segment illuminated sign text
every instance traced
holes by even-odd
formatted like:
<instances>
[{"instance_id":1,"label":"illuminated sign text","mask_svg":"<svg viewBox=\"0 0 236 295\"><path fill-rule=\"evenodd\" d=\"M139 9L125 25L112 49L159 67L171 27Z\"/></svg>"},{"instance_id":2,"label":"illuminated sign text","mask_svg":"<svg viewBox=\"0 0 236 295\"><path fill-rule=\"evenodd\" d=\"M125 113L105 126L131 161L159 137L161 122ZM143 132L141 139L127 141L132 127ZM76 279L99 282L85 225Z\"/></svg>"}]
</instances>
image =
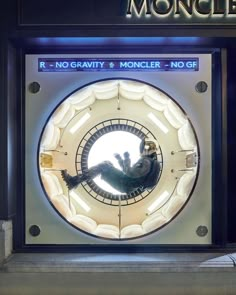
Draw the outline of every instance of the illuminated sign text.
<instances>
[{"instance_id":1,"label":"illuminated sign text","mask_svg":"<svg viewBox=\"0 0 236 295\"><path fill-rule=\"evenodd\" d=\"M127 12L127 16L132 17L139 17L144 15L147 16L163 16L171 14L177 17L181 15L189 17L193 15L200 17L201 16L236 16L236 0L223 0L225 1L217 0L128 0Z\"/></svg>"},{"instance_id":2,"label":"illuminated sign text","mask_svg":"<svg viewBox=\"0 0 236 295\"><path fill-rule=\"evenodd\" d=\"M107 58L100 59L90 59L68 58L63 59L61 58L38 58L38 72L64 72L87 71L199 71L199 62L198 58L156 58L134 59L105 59Z\"/></svg>"}]
</instances>

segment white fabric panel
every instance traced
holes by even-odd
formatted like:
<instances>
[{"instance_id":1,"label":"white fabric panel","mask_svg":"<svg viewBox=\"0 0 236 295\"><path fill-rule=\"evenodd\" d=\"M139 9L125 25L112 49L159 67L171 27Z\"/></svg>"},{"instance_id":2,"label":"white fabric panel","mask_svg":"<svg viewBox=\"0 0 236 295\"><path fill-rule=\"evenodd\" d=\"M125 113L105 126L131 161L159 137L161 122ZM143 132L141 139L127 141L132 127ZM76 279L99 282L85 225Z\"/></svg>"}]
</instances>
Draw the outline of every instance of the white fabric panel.
<instances>
[{"instance_id":1,"label":"white fabric panel","mask_svg":"<svg viewBox=\"0 0 236 295\"><path fill-rule=\"evenodd\" d=\"M65 103L60 104L58 108L57 108L53 114L52 119L53 124L56 125L60 123L60 122L63 118L70 108L70 104L65 102Z\"/></svg>"},{"instance_id":2,"label":"white fabric panel","mask_svg":"<svg viewBox=\"0 0 236 295\"><path fill-rule=\"evenodd\" d=\"M162 210L162 214L168 219L170 219L174 217L184 204L186 200L186 198L178 195L174 195L169 202L164 206Z\"/></svg>"},{"instance_id":3,"label":"white fabric panel","mask_svg":"<svg viewBox=\"0 0 236 295\"><path fill-rule=\"evenodd\" d=\"M157 229L167 222L166 216L165 218L161 213L157 212L152 215L148 217L142 222L142 226L146 233L153 231Z\"/></svg>"},{"instance_id":4,"label":"white fabric panel","mask_svg":"<svg viewBox=\"0 0 236 295\"><path fill-rule=\"evenodd\" d=\"M87 216L79 214L78 214L68 219L68 221L77 227L87 232L91 233L96 229L97 225L96 221L93 219Z\"/></svg>"},{"instance_id":5,"label":"white fabric panel","mask_svg":"<svg viewBox=\"0 0 236 295\"><path fill-rule=\"evenodd\" d=\"M121 238L129 238L141 236L145 234L145 232L142 226L138 224L131 224L133 225L129 225L125 227L121 230Z\"/></svg>"},{"instance_id":6,"label":"white fabric panel","mask_svg":"<svg viewBox=\"0 0 236 295\"><path fill-rule=\"evenodd\" d=\"M156 110L160 111L164 111L169 100L169 99L165 94L160 91L156 89L150 88L152 87L147 87L144 95L143 100L151 107Z\"/></svg>"},{"instance_id":7,"label":"white fabric panel","mask_svg":"<svg viewBox=\"0 0 236 295\"><path fill-rule=\"evenodd\" d=\"M61 214L63 216L67 219L71 218L73 215L73 214L70 208L68 203L63 195L58 195L60 196L55 196L51 198L51 201L52 203L55 207Z\"/></svg>"},{"instance_id":8,"label":"white fabric panel","mask_svg":"<svg viewBox=\"0 0 236 295\"><path fill-rule=\"evenodd\" d=\"M52 150L56 149L59 142L60 136L60 129L50 122L49 122L46 127L43 134L41 142L41 148L45 149L46 150Z\"/></svg>"},{"instance_id":9,"label":"white fabric panel","mask_svg":"<svg viewBox=\"0 0 236 295\"><path fill-rule=\"evenodd\" d=\"M185 197L188 197L192 189L196 175L193 173L189 172L182 175L182 176L179 181L177 185L176 191L178 195Z\"/></svg>"},{"instance_id":10,"label":"white fabric panel","mask_svg":"<svg viewBox=\"0 0 236 295\"><path fill-rule=\"evenodd\" d=\"M98 227L99 228L110 230L114 231L118 233L119 233L119 229L118 226L109 224L99 224Z\"/></svg>"},{"instance_id":11,"label":"white fabric panel","mask_svg":"<svg viewBox=\"0 0 236 295\"><path fill-rule=\"evenodd\" d=\"M173 127L177 129L184 125L185 124L187 120L186 116L180 108L170 100L169 99L167 106L168 107L164 110L164 114L166 118Z\"/></svg>"},{"instance_id":12,"label":"white fabric panel","mask_svg":"<svg viewBox=\"0 0 236 295\"><path fill-rule=\"evenodd\" d=\"M61 185L57 177L57 176L52 173L48 172L45 172L41 174L42 178L42 181L45 189L50 199L51 198L55 196L63 194L62 186Z\"/></svg>"},{"instance_id":13,"label":"white fabric panel","mask_svg":"<svg viewBox=\"0 0 236 295\"><path fill-rule=\"evenodd\" d=\"M178 131L178 137L181 148L184 150L194 149L196 146L196 142L194 134L189 122L188 122L182 126Z\"/></svg>"},{"instance_id":14,"label":"white fabric panel","mask_svg":"<svg viewBox=\"0 0 236 295\"><path fill-rule=\"evenodd\" d=\"M92 91L92 89L91 87L87 87L87 88L80 90L71 95L68 99L68 100L73 106L76 110L81 110L91 105L95 102L95 97Z\"/></svg>"},{"instance_id":15,"label":"white fabric panel","mask_svg":"<svg viewBox=\"0 0 236 295\"><path fill-rule=\"evenodd\" d=\"M66 126L73 117L75 113L75 110L72 106L71 108L71 104L67 103L64 103L60 105L54 113L52 117L52 121L54 124L55 125L60 128L65 128Z\"/></svg>"},{"instance_id":16,"label":"white fabric panel","mask_svg":"<svg viewBox=\"0 0 236 295\"><path fill-rule=\"evenodd\" d=\"M120 81L120 83L119 92L122 97L133 100L141 100L143 97L145 92L146 86L142 84L136 82L130 81Z\"/></svg>"},{"instance_id":17,"label":"white fabric panel","mask_svg":"<svg viewBox=\"0 0 236 295\"><path fill-rule=\"evenodd\" d=\"M96 98L99 99L105 100L106 99L110 99L118 96L118 81L116 80L110 80L112 81L101 82L91 86L94 92Z\"/></svg>"},{"instance_id":18,"label":"white fabric panel","mask_svg":"<svg viewBox=\"0 0 236 295\"><path fill-rule=\"evenodd\" d=\"M118 239L119 237L119 230L117 226L106 224L99 224L93 233L94 234L98 236L104 237L105 238L109 238Z\"/></svg>"},{"instance_id":19,"label":"white fabric panel","mask_svg":"<svg viewBox=\"0 0 236 295\"><path fill-rule=\"evenodd\" d=\"M66 203L69 207L72 213L72 215L76 215L76 210L74 205L71 201L69 204L69 201L68 196L64 195L62 195L64 200L65 200Z\"/></svg>"}]
</instances>

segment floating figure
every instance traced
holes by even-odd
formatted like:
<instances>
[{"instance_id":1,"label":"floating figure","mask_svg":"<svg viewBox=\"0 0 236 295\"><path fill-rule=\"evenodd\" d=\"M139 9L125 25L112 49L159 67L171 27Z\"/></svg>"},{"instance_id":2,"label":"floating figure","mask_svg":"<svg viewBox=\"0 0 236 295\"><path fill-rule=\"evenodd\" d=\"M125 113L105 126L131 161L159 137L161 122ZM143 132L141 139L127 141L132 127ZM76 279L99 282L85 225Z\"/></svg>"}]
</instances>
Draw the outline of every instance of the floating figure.
<instances>
[{"instance_id":1,"label":"floating figure","mask_svg":"<svg viewBox=\"0 0 236 295\"><path fill-rule=\"evenodd\" d=\"M90 168L83 173L75 176L71 176L71 175L67 173L67 170L62 170L61 173L63 180L65 181L68 188L70 190L77 187L81 183L88 180L93 179L97 176L101 174L101 178L109 184L114 188L122 193L126 193L128 194L138 189L144 190L153 188L157 183L161 169L160 164L157 159L157 152L158 144L155 139L145 138L140 142L140 158L132 167L130 157L128 152L125 152L123 158L118 154L114 155L118 162L122 170L115 168L111 162L105 161L97 165Z\"/></svg>"}]
</instances>

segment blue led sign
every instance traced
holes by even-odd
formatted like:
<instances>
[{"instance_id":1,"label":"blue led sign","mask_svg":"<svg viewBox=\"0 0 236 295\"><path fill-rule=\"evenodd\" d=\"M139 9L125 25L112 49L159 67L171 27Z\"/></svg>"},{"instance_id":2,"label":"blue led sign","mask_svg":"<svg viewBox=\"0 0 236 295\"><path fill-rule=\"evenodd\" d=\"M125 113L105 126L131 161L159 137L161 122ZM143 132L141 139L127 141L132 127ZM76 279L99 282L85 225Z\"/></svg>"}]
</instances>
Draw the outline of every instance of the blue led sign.
<instances>
[{"instance_id":1,"label":"blue led sign","mask_svg":"<svg viewBox=\"0 0 236 295\"><path fill-rule=\"evenodd\" d=\"M116 59L104 58L98 59L94 58L90 58L86 59L82 58L38 58L38 72L65 72L88 71L152 71L156 72L161 71L199 71L199 58L152 58L124 59L114 58Z\"/></svg>"}]
</instances>

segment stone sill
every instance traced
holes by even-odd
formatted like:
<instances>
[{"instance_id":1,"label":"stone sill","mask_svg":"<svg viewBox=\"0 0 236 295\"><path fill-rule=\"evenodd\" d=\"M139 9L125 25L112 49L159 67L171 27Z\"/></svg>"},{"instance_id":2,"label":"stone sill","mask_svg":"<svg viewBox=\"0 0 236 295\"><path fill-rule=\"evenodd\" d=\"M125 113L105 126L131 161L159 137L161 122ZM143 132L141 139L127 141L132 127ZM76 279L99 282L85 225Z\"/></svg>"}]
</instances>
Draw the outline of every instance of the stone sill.
<instances>
[{"instance_id":1,"label":"stone sill","mask_svg":"<svg viewBox=\"0 0 236 295\"><path fill-rule=\"evenodd\" d=\"M163 253L145 254L89 254L67 253L53 254L29 253L25 254L19 253L12 255L0 265L0 273L80 273L84 272L88 273L115 273L119 272L140 273L146 272L157 273L166 272L170 273L203 272L236 272L236 253L232 254L212 253L186 253L182 254L176 253L167 254Z\"/></svg>"}]
</instances>

